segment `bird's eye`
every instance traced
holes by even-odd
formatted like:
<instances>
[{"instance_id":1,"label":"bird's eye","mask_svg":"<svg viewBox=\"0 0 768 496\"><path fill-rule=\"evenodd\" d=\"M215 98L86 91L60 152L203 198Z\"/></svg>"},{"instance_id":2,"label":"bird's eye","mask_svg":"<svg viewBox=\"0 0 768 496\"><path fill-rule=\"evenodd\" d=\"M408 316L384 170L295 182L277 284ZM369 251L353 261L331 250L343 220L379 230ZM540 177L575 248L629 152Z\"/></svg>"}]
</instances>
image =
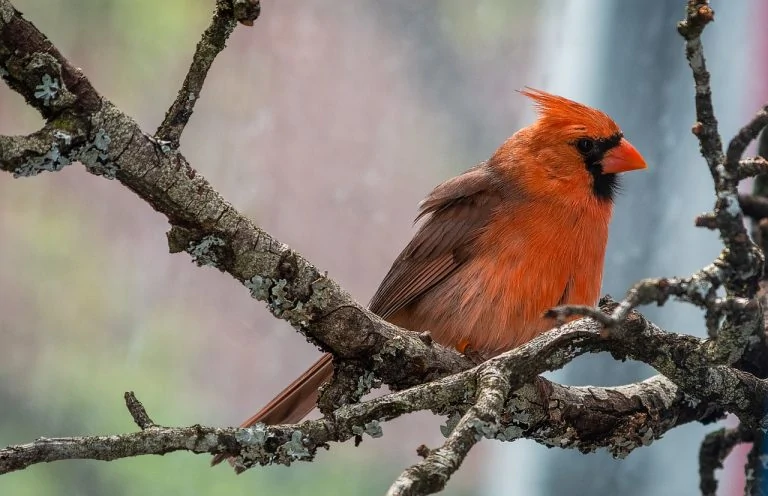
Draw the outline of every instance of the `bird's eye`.
<instances>
[{"instance_id":1,"label":"bird's eye","mask_svg":"<svg viewBox=\"0 0 768 496\"><path fill-rule=\"evenodd\" d=\"M593 140L586 138L582 138L577 141L576 145L579 151L583 153L587 153L591 152L594 148L595 144Z\"/></svg>"}]
</instances>

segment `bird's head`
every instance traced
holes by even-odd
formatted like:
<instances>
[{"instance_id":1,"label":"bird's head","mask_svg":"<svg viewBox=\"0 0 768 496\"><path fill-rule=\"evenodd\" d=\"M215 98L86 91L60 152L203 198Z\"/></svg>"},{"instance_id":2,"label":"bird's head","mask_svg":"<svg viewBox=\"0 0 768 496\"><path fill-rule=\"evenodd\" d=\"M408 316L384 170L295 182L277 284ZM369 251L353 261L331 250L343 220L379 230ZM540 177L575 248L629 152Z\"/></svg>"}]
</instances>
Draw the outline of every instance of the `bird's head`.
<instances>
[{"instance_id":1,"label":"bird's head","mask_svg":"<svg viewBox=\"0 0 768 496\"><path fill-rule=\"evenodd\" d=\"M559 193L568 196L590 194L600 201L611 201L617 189L619 173L646 168L646 163L638 151L626 140L617 124L607 115L601 111L558 96L526 87L521 93L534 101L539 115L535 123L519 132L500 148L497 154L502 161L506 153L513 162L524 162L525 176L529 187L542 192Z\"/></svg>"}]
</instances>

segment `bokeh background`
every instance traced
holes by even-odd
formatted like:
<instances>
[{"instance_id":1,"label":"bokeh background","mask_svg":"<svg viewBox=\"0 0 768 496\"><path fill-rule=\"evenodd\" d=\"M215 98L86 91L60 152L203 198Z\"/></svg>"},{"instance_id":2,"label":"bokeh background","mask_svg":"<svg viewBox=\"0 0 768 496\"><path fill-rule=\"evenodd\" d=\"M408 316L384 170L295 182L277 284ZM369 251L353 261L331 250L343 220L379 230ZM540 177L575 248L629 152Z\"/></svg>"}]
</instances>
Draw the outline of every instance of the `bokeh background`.
<instances>
[{"instance_id":1,"label":"bokeh background","mask_svg":"<svg viewBox=\"0 0 768 496\"><path fill-rule=\"evenodd\" d=\"M434 184L488 157L499 143L534 117L526 101L513 90L530 85L598 106L613 116L649 163L649 171L627 177L613 223L603 289L617 296L641 276L686 275L714 258L719 248L714 234L692 228L692 217L712 206L712 186L689 127L694 120L692 84L675 24L683 13L684 0L648 3L595 0L428 0L263 1L262 15L253 28L238 27L214 65L181 145L184 155L231 203L329 273L362 302L367 301L410 234L416 203ZM0 174L0 446L40 437L127 432L136 429L123 405L122 392L133 389L159 424L235 425L251 414L318 357L318 352L284 322L276 320L237 283L214 270L196 268L187 256L167 254L164 219L120 184L89 175L78 165L58 173L20 180ZM254 469L238 477L224 467L209 470L207 457L182 453L112 462L74 461L43 465L0 477L0 495L250 495L254 494L329 495L381 494L404 467L416 461L415 446L440 444L439 419L422 413L384 426L385 438L364 441L360 447L334 446L314 463ZM14 4L89 76L95 87L150 131L156 128L179 88L200 33L208 23L214 0L14 0ZM697 495L696 455L704 427L686 426L621 461L544 448L531 442L480 444L444 493L452 495ZM768 4L757 0L714 1L717 19L704 36L722 132L730 137L768 94L764 79L766 63ZM589 355L553 376L570 384L613 385L641 379L653 373L641 366ZM42 122L4 85L0 89L0 133L33 132ZM646 313L672 330L702 334L701 315L687 307L671 305ZM739 462L731 461L722 494L740 494Z\"/></svg>"}]
</instances>

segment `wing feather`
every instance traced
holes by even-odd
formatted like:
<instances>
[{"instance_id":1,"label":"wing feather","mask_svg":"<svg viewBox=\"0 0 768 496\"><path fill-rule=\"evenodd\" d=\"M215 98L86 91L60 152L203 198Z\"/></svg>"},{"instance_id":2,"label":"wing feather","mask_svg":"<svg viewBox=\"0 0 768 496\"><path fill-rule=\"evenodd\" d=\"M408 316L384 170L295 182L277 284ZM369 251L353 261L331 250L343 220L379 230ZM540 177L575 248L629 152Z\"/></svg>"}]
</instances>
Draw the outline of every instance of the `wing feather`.
<instances>
[{"instance_id":1,"label":"wing feather","mask_svg":"<svg viewBox=\"0 0 768 496\"><path fill-rule=\"evenodd\" d=\"M426 217L414 237L397 258L369 304L370 310L385 318L404 308L451 274L472 256L474 244L489 221L493 210L501 201L501 186L495 174L486 164L481 164L443 183L434 189L420 205L420 211L416 220Z\"/></svg>"}]
</instances>

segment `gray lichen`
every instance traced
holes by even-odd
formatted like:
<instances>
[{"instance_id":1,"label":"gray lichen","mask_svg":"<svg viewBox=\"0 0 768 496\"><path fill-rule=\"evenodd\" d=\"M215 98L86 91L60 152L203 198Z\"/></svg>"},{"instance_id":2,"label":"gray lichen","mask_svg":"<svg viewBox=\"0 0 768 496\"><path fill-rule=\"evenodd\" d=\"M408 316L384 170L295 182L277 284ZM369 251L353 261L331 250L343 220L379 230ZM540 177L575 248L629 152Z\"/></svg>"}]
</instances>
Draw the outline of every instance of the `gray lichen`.
<instances>
[{"instance_id":1,"label":"gray lichen","mask_svg":"<svg viewBox=\"0 0 768 496\"><path fill-rule=\"evenodd\" d=\"M283 279L279 279L271 289L272 298L270 299L270 303L276 310L280 310L291 307L292 303L289 299L287 293L285 289L287 285L287 281Z\"/></svg>"},{"instance_id":2,"label":"gray lichen","mask_svg":"<svg viewBox=\"0 0 768 496\"><path fill-rule=\"evenodd\" d=\"M33 176L45 171L52 172L61 170L65 166L71 164L71 161L65 156L61 154L59 149L58 144L54 143L46 154L29 160L14 170L14 178Z\"/></svg>"},{"instance_id":3,"label":"gray lichen","mask_svg":"<svg viewBox=\"0 0 768 496\"><path fill-rule=\"evenodd\" d=\"M455 413L448 418L445 425L441 425L440 430L443 436L447 438L453 431L458 424L461 419L461 414Z\"/></svg>"},{"instance_id":4,"label":"gray lichen","mask_svg":"<svg viewBox=\"0 0 768 496\"><path fill-rule=\"evenodd\" d=\"M244 284L250 291L252 297L261 301L267 301L269 297L271 288L275 284L273 279L263 277L259 275L255 275L250 279L245 281Z\"/></svg>"},{"instance_id":5,"label":"gray lichen","mask_svg":"<svg viewBox=\"0 0 768 496\"><path fill-rule=\"evenodd\" d=\"M322 309L328 306L331 300L331 286L326 277L322 277L311 284L312 292L310 299L310 303L315 307Z\"/></svg>"},{"instance_id":6,"label":"gray lichen","mask_svg":"<svg viewBox=\"0 0 768 496\"><path fill-rule=\"evenodd\" d=\"M108 150L111 139L104 129L100 128L91 142L87 143L74 154L73 158L79 160L86 168L91 173L102 176L108 179L114 179L119 169L116 163L109 160Z\"/></svg>"},{"instance_id":7,"label":"gray lichen","mask_svg":"<svg viewBox=\"0 0 768 496\"><path fill-rule=\"evenodd\" d=\"M255 463L271 463L275 461L276 455L267 451L266 447L266 443L270 438L266 425L262 423L257 423L250 427L238 430L235 434L235 438L241 445L241 453L233 460L236 470L241 471L247 469Z\"/></svg>"},{"instance_id":8,"label":"gray lichen","mask_svg":"<svg viewBox=\"0 0 768 496\"><path fill-rule=\"evenodd\" d=\"M371 438L378 438L383 436L383 431L381 426L378 420L373 420L363 425L363 427L357 426L353 426L352 429L353 434L360 436L364 433L368 434Z\"/></svg>"},{"instance_id":9,"label":"gray lichen","mask_svg":"<svg viewBox=\"0 0 768 496\"><path fill-rule=\"evenodd\" d=\"M499 430L495 437L497 439L503 441L513 441L519 439L524 434L524 430L520 427L515 425L508 425L504 430Z\"/></svg>"},{"instance_id":10,"label":"gray lichen","mask_svg":"<svg viewBox=\"0 0 768 496\"><path fill-rule=\"evenodd\" d=\"M15 169L13 173L15 178L34 176L44 171L53 172L58 171L71 164L72 160L60 151L60 142L68 146L71 141L71 137L67 134L60 131L56 131L53 136L59 141L54 141L47 152L43 155L30 159Z\"/></svg>"},{"instance_id":11,"label":"gray lichen","mask_svg":"<svg viewBox=\"0 0 768 496\"><path fill-rule=\"evenodd\" d=\"M653 428L649 427L645 430L640 432L640 440L643 446L650 446L653 442L655 440Z\"/></svg>"},{"instance_id":12,"label":"gray lichen","mask_svg":"<svg viewBox=\"0 0 768 496\"><path fill-rule=\"evenodd\" d=\"M242 283L250 290L252 297L261 301L266 301L271 312L277 317L283 318L289 322L294 326L299 328L308 325L312 317L311 307L307 303L291 298L287 289L289 282L284 279L280 279L276 280L271 278L256 275Z\"/></svg>"},{"instance_id":13,"label":"gray lichen","mask_svg":"<svg viewBox=\"0 0 768 496\"><path fill-rule=\"evenodd\" d=\"M294 326L304 327L308 325L312 315L308 311L307 306L299 300L294 307L285 309L282 310L282 316Z\"/></svg>"},{"instance_id":14,"label":"gray lichen","mask_svg":"<svg viewBox=\"0 0 768 496\"><path fill-rule=\"evenodd\" d=\"M35 98L42 99L45 106L48 106L52 100L55 100L61 88L57 78L52 78L47 74L42 75L42 84L36 85L34 94Z\"/></svg>"},{"instance_id":15,"label":"gray lichen","mask_svg":"<svg viewBox=\"0 0 768 496\"><path fill-rule=\"evenodd\" d=\"M717 197L721 202L721 208L731 217L735 218L741 213L741 209L736 194L731 192L725 191L720 191L717 193Z\"/></svg>"},{"instance_id":16,"label":"gray lichen","mask_svg":"<svg viewBox=\"0 0 768 496\"><path fill-rule=\"evenodd\" d=\"M10 3L0 2L0 21L4 24L9 23L15 16L15 11Z\"/></svg>"},{"instance_id":17,"label":"gray lichen","mask_svg":"<svg viewBox=\"0 0 768 496\"><path fill-rule=\"evenodd\" d=\"M297 460L311 457L311 453L305 446L303 440L303 435L301 431L295 429L291 436L291 440L280 446L279 450L283 452L289 460Z\"/></svg>"},{"instance_id":18,"label":"gray lichen","mask_svg":"<svg viewBox=\"0 0 768 496\"><path fill-rule=\"evenodd\" d=\"M690 408L694 408L698 407L699 404L701 404L701 400L684 392L682 393L683 397L683 403Z\"/></svg>"},{"instance_id":19,"label":"gray lichen","mask_svg":"<svg viewBox=\"0 0 768 496\"><path fill-rule=\"evenodd\" d=\"M208 235L197 242L191 241L186 249L186 250L191 256L194 262L199 266L216 266L219 261L217 251L213 248L218 247L225 246L226 242L222 239L213 235Z\"/></svg>"},{"instance_id":20,"label":"gray lichen","mask_svg":"<svg viewBox=\"0 0 768 496\"><path fill-rule=\"evenodd\" d=\"M495 438L498 431L498 427L493 423L477 418L473 418L470 422L471 427L475 430L475 440L479 442L482 438L493 439Z\"/></svg>"},{"instance_id":21,"label":"gray lichen","mask_svg":"<svg viewBox=\"0 0 768 496\"><path fill-rule=\"evenodd\" d=\"M353 394L354 398L360 398L369 392L372 388L381 386L381 381L376 379L376 377L373 371L367 371L358 378L357 386Z\"/></svg>"},{"instance_id":22,"label":"gray lichen","mask_svg":"<svg viewBox=\"0 0 768 496\"><path fill-rule=\"evenodd\" d=\"M66 132L59 130L53 131L54 140L45 154L29 159L14 170L14 177L20 177L33 176L45 171L53 172L59 170L75 161L80 161L91 172L97 175L101 175L109 179L114 179L119 168L115 163L110 161L107 153L109 148L110 138L103 129L99 129L93 140L74 150L70 150L66 153L62 152L62 144L68 148L72 141L72 137Z\"/></svg>"},{"instance_id":23,"label":"gray lichen","mask_svg":"<svg viewBox=\"0 0 768 496\"><path fill-rule=\"evenodd\" d=\"M711 296L715 296L713 292L715 288L711 281L703 278L699 279L693 278L688 286L686 293L691 297L698 297L703 301Z\"/></svg>"},{"instance_id":24,"label":"gray lichen","mask_svg":"<svg viewBox=\"0 0 768 496\"><path fill-rule=\"evenodd\" d=\"M250 427L244 429L238 430L235 435L236 440L244 445L263 446L268 438L268 432L265 424L261 423L257 423Z\"/></svg>"}]
</instances>

